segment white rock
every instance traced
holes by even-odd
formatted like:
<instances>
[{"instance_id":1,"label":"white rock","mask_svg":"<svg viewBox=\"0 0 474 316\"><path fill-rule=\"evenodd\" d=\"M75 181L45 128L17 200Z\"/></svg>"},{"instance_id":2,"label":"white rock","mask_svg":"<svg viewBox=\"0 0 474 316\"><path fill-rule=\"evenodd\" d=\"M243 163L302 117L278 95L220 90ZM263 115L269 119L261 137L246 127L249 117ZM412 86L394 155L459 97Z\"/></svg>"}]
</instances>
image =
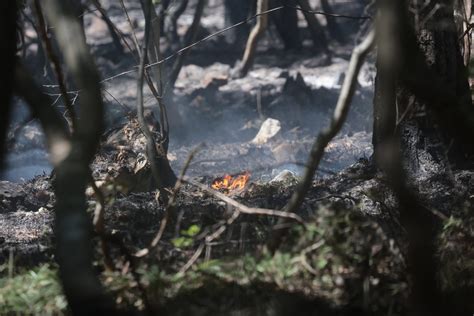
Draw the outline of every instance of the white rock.
<instances>
[{"instance_id":1,"label":"white rock","mask_svg":"<svg viewBox=\"0 0 474 316\"><path fill-rule=\"evenodd\" d=\"M262 124L259 131L255 137L251 142L252 144L261 145L267 143L269 140L277 135L281 129L281 125L280 121L276 120L277 119L267 118Z\"/></svg>"},{"instance_id":2,"label":"white rock","mask_svg":"<svg viewBox=\"0 0 474 316\"><path fill-rule=\"evenodd\" d=\"M270 181L270 183L283 182L291 182L297 179L296 178L295 174L291 171L286 169L282 171Z\"/></svg>"}]
</instances>

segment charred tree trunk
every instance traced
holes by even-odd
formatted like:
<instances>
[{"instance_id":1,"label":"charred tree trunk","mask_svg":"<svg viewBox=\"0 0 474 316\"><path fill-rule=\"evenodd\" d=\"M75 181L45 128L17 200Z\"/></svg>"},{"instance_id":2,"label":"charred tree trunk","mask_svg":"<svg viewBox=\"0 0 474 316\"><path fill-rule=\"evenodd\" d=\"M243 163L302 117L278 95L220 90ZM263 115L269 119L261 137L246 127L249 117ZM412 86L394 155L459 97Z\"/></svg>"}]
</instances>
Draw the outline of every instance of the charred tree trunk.
<instances>
[{"instance_id":1,"label":"charred tree trunk","mask_svg":"<svg viewBox=\"0 0 474 316\"><path fill-rule=\"evenodd\" d=\"M180 0L178 3L171 7L168 16L168 21L165 25L166 29L166 34L174 50L178 49L176 47L179 43L179 36L177 32L177 22L179 18L184 12L186 9L188 4L188 0Z\"/></svg>"},{"instance_id":2,"label":"charred tree trunk","mask_svg":"<svg viewBox=\"0 0 474 316\"><path fill-rule=\"evenodd\" d=\"M309 13L304 11L312 11L312 7L310 5L308 0L298 0L298 3L303 10L303 14L308 24L308 28L312 38L313 46L318 54L320 52L325 53L329 56L328 40L323 28L317 19L314 14Z\"/></svg>"},{"instance_id":3,"label":"charred tree trunk","mask_svg":"<svg viewBox=\"0 0 474 316\"><path fill-rule=\"evenodd\" d=\"M470 23L472 15L472 0L455 0L455 19L457 26L459 35L461 39L462 43L462 50L464 62L465 67L469 65L471 54L472 35L472 31L470 28Z\"/></svg>"},{"instance_id":4,"label":"charred tree trunk","mask_svg":"<svg viewBox=\"0 0 474 316\"><path fill-rule=\"evenodd\" d=\"M427 100L421 96L431 94L435 97L437 90L434 94L432 89L426 90L422 87L412 87L410 92L399 92L400 110L405 111L410 104L410 98L415 95L413 110L409 114L423 113L425 117L414 115L406 120L406 124L402 124L401 128L407 125L416 126L419 130L418 136L420 141L424 140L431 148L427 148L436 160L436 155L443 155L445 151L450 151L449 156L455 161L461 162L465 153L473 153L472 137L474 128L474 108L472 104L467 73L461 53L454 18L454 10L452 1L432 1L431 5L435 12L431 18L426 12L432 10L421 9L415 13L417 21L427 21L423 24L415 25L417 29L417 36L419 47L424 55L428 66L445 86L444 89L449 90L455 95L455 99L449 100L443 105L436 107L432 100ZM410 140L404 141L409 147L413 144ZM452 150L447 149L450 143L454 144ZM420 152L414 153L418 157Z\"/></svg>"},{"instance_id":5,"label":"charred tree trunk","mask_svg":"<svg viewBox=\"0 0 474 316\"><path fill-rule=\"evenodd\" d=\"M282 40L286 49L300 49L302 46L299 28L298 27L298 23L297 10L285 8L284 10L276 11L272 16L273 21ZM297 2L296 0L274 0L270 2L270 9L276 7L284 5L295 7Z\"/></svg>"},{"instance_id":6,"label":"charred tree trunk","mask_svg":"<svg viewBox=\"0 0 474 316\"><path fill-rule=\"evenodd\" d=\"M408 267L412 282L411 289L411 310L417 315L440 315L439 305L440 299L436 283L434 257L434 222L431 214L418 203L415 194L407 188L405 173L403 166L399 135L397 129L397 90L399 90L400 74L399 70L403 63L402 59L411 57L403 55L404 51L402 47L404 43L401 32L405 31L403 26L407 8L405 1L395 2L391 0L379 0L377 27L378 35L377 43L378 47L376 89L374 103L374 151L377 164L387 175L387 179L398 199L399 206L400 222L407 232L409 245L407 251Z\"/></svg>"},{"instance_id":7,"label":"charred tree trunk","mask_svg":"<svg viewBox=\"0 0 474 316\"><path fill-rule=\"evenodd\" d=\"M124 48L122 45L120 37L115 26L108 16L107 13L102 7L99 1L100 0L92 0L92 2L98 10L100 14L102 19L106 24L112 39L114 45L117 51L121 56L125 53Z\"/></svg>"},{"instance_id":8,"label":"charred tree trunk","mask_svg":"<svg viewBox=\"0 0 474 316\"><path fill-rule=\"evenodd\" d=\"M374 108L374 135L373 142L375 150L387 134L392 133L397 129L402 135L402 141L410 175L418 177L426 177L430 175L422 173L422 164L435 164L440 172L448 168L446 154L449 150L449 158L461 164L469 162L469 156L474 152L472 138L474 134L474 110L471 99L466 68L461 55L453 14L452 2L441 4L439 0L430 2L431 9L418 10L412 17L407 15L400 31L400 52L402 56L399 70L396 93L396 106L392 108L384 108L379 105L378 99L381 93L380 87L386 75L382 72L377 75ZM383 119L385 115L391 116L389 120ZM428 16L429 12L434 12L433 16ZM438 9L432 10L438 5Z\"/></svg>"},{"instance_id":9,"label":"charred tree trunk","mask_svg":"<svg viewBox=\"0 0 474 316\"><path fill-rule=\"evenodd\" d=\"M199 0L196 7L192 23L188 29L184 37L184 42L183 47L189 46L191 44L196 41L199 29L201 26L201 20L207 0ZM174 63L171 71L169 77L169 86L174 87L176 81L183 66L185 57L188 55L189 50L178 55L177 59Z\"/></svg>"},{"instance_id":10,"label":"charred tree trunk","mask_svg":"<svg viewBox=\"0 0 474 316\"><path fill-rule=\"evenodd\" d=\"M225 19L226 25L233 25L245 20L249 17L251 13L255 3L255 1L251 0L224 0L225 8ZM245 24L245 25L229 30L226 34L227 41L234 44L236 48L237 47L241 47L245 42L248 35L250 31L250 24Z\"/></svg>"},{"instance_id":11,"label":"charred tree trunk","mask_svg":"<svg viewBox=\"0 0 474 316\"><path fill-rule=\"evenodd\" d=\"M437 223L432 213L417 201L417 189L414 185L421 178L429 179L444 173L450 166L445 152L448 142L463 144L474 135L474 114L472 105L465 95L470 93L467 88L467 79L458 45L454 24L452 3L444 1L431 1L431 16L415 11L414 15L408 15L408 1L379 0L377 77L374 104L374 150L377 163L386 174L399 203L400 222L406 231L408 239L407 259L412 283L411 296L411 305L414 315L445 315L463 308L442 301L436 278L436 267L434 253L434 241ZM410 3L410 7L414 8L414 3Z\"/></svg>"},{"instance_id":12,"label":"charred tree trunk","mask_svg":"<svg viewBox=\"0 0 474 316\"><path fill-rule=\"evenodd\" d=\"M168 73L166 78L167 86L171 87L170 91L164 98L164 100L168 106L170 126L173 126L173 135L180 137L184 136L185 132L184 123L177 106L173 99L174 95L173 89L183 66L184 62L190 51L191 50L186 50L178 55ZM186 47L197 41L198 33L201 27L201 20L207 1L208 0L199 0L197 3L194 14L192 23L184 35L182 47Z\"/></svg>"},{"instance_id":13,"label":"charred tree trunk","mask_svg":"<svg viewBox=\"0 0 474 316\"><path fill-rule=\"evenodd\" d=\"M8 129L10 113L10 103L13 90L13 81L10 79L13 78L14 70L16 49L17 19L17 5L16 1L3 1L0 5L0 37L3 43L4 61L3 59L4 66L2 75L0 77L0 85L1 89L0 98L0 171L2 168L4 155L6 135Z\"/></svg>"},{"instance_id":14,"label":"charred tree trunk","mask_svg":"<svg viewBox=\"0 0 474 316\"><path fill-rule=\"evenodd\" d=\"M332 38L341 43L345 42L345 36L337 22L335 17L327 16L326 17L328 31ZM328 13L333 14L334 12L328 1L329 0L321 0L321 7L324 12Z\"/></svg>"},{"instance_id":15,"label":"charred tree trunk","mask_svg":"<svg viewBox=\"0 0 474 316\"><path fill-rule=\"evenodd\" d=\"M85 34L84 29L84 16L85 0L65 0L67 6L69 6L74 17L79 21L83 34Z\"/></svg>"},{"instance_id":16,"label":"charred tree trunk","mask_svg":"<svg viewBox=\"0 0 474 316\"><path fill-rule=\"evenodd\" d=\"M156 86L152 81L152 76L148 75L145 66L146 61L149 59L155 63L161 60L161 56L160 37L162 16L157 14L153 5L149 0L143 0L142 4L145 20L145 40L141 49L140 56L140 62L142 73L139 77L138 101L137 114L141 128L147 143L146 148L146 153L152 172L155 184L151 189L158 188L161 192L165 188L173 187L177 179L169 163L167 156L169 140L169 124L167 110L163 96L163 90L161 65L157 64L153 66L153 76ZM160 116L159 124L151 114L152 125L160 132L151 134L145 121L143 104L142 100L142 83L145 78L159 106ZM154 137L157 133L160 137ZM153 41L150 40L153 35Z\"/></svg>"}]
</instances>

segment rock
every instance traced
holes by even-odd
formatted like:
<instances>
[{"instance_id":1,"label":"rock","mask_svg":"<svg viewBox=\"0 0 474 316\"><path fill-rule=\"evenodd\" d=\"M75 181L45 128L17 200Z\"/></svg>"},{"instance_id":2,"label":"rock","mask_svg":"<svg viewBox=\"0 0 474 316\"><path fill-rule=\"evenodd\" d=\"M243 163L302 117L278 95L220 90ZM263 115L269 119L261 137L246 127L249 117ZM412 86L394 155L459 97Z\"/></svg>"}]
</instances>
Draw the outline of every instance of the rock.
<instances>
[{"instance_id":1,"label":"rock","mask_svg":"<svg viewBox=\"0 0 474 316\"><path fill-rule=\"evenodd\" d=\"M298 181L297 180L296 175L291 171L286 169L282 171L270 181L270 183L285 182L285 183Z\"/></svg>"},{"instance_id":2,"label":"rock","mask_svg":"<svg viewBox=\"0 0 474 316\"><path fill-rule=\"evenodd\" d=\"M227 74L221 74L214 72L212 73L206 73L201 81L204 88L204 89L208 89L217 88L221 86L226 85L228 82L229 78Z\"/></svg>"},{"instance_id":3,"label":"rock","mask_svg":"<svg viewBox=\"0 0 474 316\"><path fill-rule=\"evenodd\" d=\"M259 131L255 137L251 142L252 144L261 145L266 143L271 139L277 135L281 129L281 125L280 121L271 118L267 118L262 124Z\"/></svg>"}]
</instances>

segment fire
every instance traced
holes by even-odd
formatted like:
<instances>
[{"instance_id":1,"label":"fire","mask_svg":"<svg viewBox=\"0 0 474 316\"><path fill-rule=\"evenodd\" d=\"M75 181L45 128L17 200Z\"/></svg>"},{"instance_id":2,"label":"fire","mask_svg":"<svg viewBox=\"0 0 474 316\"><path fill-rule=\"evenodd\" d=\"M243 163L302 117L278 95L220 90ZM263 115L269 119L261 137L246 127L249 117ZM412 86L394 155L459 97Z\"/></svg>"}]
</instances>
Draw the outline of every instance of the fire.
<instances>
[{"instance_id":1,"label":"fire","mask_svg":"<svg viewBox=\"0 0 474 316\"><path fill-rule=\"evenodd\" d=\"M250 173L248 171L244 171L246 172L233 176L227 174L213 181L211 187L216 190L222 190L227 192L235 190L241 190L244 188L248 181L250 177Z\"/></svg>"}]
</instances>

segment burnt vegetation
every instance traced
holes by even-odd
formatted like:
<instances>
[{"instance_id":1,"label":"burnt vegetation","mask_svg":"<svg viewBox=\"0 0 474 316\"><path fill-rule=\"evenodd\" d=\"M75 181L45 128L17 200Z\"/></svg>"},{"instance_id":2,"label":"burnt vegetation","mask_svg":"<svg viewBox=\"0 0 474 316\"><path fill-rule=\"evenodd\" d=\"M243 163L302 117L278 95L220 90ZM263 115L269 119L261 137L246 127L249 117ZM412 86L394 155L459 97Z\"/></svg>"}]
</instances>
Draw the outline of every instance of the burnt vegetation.
<instances>
[{"instance_id":1,"label":"burnt vegetation","mask_svg":"<svg viewBox=\"0 0 474 316\"><path fill-rule=\"evenodd\" d=\"M0 37L4 54L0 98L0 315L470 315L474 314L474 116L471 55L471 0L350 0L42 0L19 0L0 3Z\"/></svg>"}]
</instances>

